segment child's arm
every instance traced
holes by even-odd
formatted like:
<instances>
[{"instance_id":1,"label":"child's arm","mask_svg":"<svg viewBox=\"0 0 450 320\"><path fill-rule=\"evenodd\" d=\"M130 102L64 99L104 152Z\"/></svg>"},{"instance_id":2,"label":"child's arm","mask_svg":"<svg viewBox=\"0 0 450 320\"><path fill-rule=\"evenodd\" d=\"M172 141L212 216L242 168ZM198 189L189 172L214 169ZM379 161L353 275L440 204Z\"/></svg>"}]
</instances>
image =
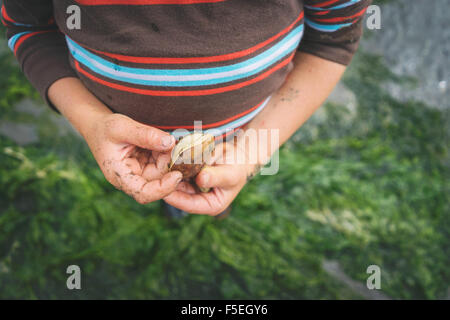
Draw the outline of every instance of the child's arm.
<instances>
[{"instance_id":1,"label":"child's arm","mask_svg":"<svg viewBox=\"0 0 450 320\"><path fill-rule=\"evenodd\" d=\"M277 93L273 95L269 105L248 124L244 129L266 129L270 132L271 129L279 129L280 146L286 142L311 116L322 104L330 94L338 82L346 68L345 66L307 53L299 52L294 58L294 69L289 75L286 81ZM271 153L268 153L266 158L258 159L261 165L270 159ZM268 145L268 151L270 152L270 145Z\"/></svg>"},{"instance_id":2,"label":"child's arm","mask_svg":"<svg viewBox=\"0 0 450 320\"><path fill-rule=\"evenodd\" d=\"M47 94L48 89L52 83L59 79L67 77L78 77L70 65L68 57L69 53L63 34L59 31L58 27L55 23L53 15L53 6L51 0L3 0L3 4L1 10L1 15L2 23L6 26L7 30L8 45L13 52L21 68L28 79L31 83L38 91L46 102L51 105L48 99Z\"/></svg>"}]
</instances>

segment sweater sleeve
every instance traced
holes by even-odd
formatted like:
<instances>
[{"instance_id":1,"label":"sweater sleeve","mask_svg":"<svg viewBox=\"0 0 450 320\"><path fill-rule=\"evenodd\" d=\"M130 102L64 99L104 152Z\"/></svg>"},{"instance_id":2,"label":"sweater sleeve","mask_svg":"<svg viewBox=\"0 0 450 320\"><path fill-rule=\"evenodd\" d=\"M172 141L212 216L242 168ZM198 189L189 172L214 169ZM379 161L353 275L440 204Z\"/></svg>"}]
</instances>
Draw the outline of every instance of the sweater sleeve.
<instances>
[{"instance_id":1,"label":"sweater sleeve","mask_svg":"<svg viewBox=\"0 0 450 320\"><path fill-rule=\"evenodd\" d=\"M57 80L66 77L77 77L69 62L68 55L68 49L63 35L59 30L53 19L53 6L51 0L4 0L1 10L1 19L7 30L8 45L14 54L19 63L22 70L30 82L35 87L46 102L53 107L47 96L47 92L50 86Z\"/></svg>"},{"instance_id":2,"label":"sweater sleeve","mask_svg":"<svg viewBox=\"0 0 450 320\"><path fill-rule=\"evenodd\" d=\"M362 32L362 24L363 16L372 0L304 0L305 20L305 31L303 39L299 46L298 50L344 65L348 65L357 49Z\"/></svg>"}]
</instances>

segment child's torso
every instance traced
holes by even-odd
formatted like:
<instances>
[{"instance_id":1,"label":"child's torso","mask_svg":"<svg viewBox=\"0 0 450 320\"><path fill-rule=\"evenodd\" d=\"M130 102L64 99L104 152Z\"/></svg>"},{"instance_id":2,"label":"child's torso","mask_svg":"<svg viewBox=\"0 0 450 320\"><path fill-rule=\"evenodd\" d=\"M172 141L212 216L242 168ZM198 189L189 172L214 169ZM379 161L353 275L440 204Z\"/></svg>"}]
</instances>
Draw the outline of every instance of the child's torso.
<instances>
[{"instance_id":1,"label":"child's torso","mask_svg":"<svg viewBox=\"0 0 450 320\"><path fill-rule=\"evenodd\" d=\"M245 123L261 109L263 101L280 87L293 66L291 61L303 34L303 1L256 0L198 1L147 1L153 5L129 5L146 1L122 1L126 5L117 4L121 1L93 0L63 1L54 1L56 22L67 37L72 64L85 84L93 93L113 110L127 115L139 121L165 129L172 129L182 127L191 128L198 119L207 127L219 127L224 129ZM70 30L67 26L67 6L77 4L81 9L81 30ZM186 4L163 4L170 3L202 2ZM113 1L116 5L104 5Z\"/></svg>"}]
</instances>

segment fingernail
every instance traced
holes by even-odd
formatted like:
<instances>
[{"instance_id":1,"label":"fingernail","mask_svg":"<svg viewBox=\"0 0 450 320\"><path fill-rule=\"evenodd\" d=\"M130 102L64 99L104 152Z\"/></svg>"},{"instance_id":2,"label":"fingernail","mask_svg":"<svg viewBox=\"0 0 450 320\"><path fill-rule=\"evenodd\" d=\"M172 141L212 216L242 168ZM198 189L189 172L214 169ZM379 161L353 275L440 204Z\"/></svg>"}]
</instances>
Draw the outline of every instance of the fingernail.
<instances>
[{"instance_id":1,"label":"fingernail","mask_svg":"<svg viewBox=\"0 0 450 320\"><path fill-rule=\"evenodd\" d=\"M174 140L174 137L170 135L165 135L165 136L161 138L161 145L165 148L169 147L173 144Z\"/></svg>"}]
</instances>

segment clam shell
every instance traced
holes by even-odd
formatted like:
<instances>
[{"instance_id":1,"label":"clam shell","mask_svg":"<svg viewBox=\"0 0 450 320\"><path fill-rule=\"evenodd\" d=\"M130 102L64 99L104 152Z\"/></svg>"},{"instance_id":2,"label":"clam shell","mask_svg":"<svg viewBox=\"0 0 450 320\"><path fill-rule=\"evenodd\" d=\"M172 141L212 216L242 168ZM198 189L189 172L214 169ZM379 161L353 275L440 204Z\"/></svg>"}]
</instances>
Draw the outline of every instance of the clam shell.
<instances>
[{"instance_id":1,"label":"clam shell","mask_svg":"<svg viewBox=\"0 0 450 320\"><path fill-rule=\"evenodd\" d=\"M183 179L186 180L194 177L198 174L205 164L204 162L214 149L215 143L214 136L199 132L195 132L182 138L177 144L172 151L171 157L171 161L169 166L169 170L179 170L183 175Z\"/></svg>"}]
</instances>

